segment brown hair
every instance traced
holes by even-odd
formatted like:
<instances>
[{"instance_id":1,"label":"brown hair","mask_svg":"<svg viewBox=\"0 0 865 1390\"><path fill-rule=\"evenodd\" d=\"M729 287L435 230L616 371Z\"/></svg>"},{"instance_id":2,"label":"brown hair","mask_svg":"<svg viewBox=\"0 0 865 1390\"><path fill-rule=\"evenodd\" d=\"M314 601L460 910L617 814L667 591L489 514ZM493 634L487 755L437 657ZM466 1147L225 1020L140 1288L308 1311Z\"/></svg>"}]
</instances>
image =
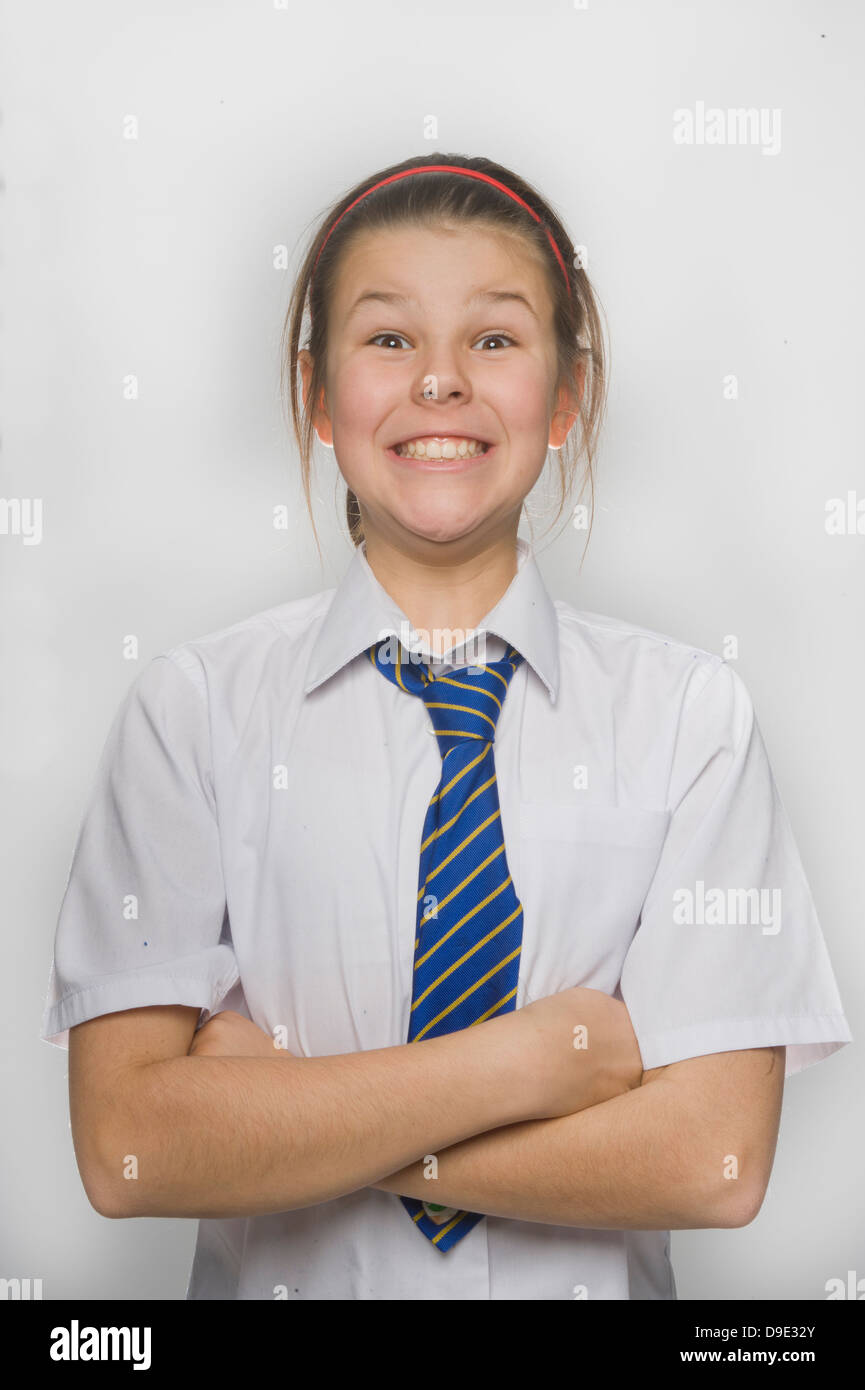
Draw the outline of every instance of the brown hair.
<instances>
[{"instance_id":1,"label":"brown hair","mask_svg":"<svg viewBox=\"0 0 865 1390\"><path fill-rule=\"evenodd\" d=\"M553 323L557 346L558 378L555 386L575 383L577 368L584 365L585 383L579 406L579 445L573 445L574 426L559 453L561 498L554 522L559 518L572 486L579 458L585 453L594 509L593 466L605 401L607 370L598 305L585 270L577 263L575 248L557 215L538 192L512 171L486 158L434 153L424 157L409 159L368 176L334 203L320 221L298 275L284 323L281 342L280 391L299 448L305 498L318 545L310 493L310 468L315 434L311 410L303 406L298 389L298 370L304 314L309 299L310 329L306 347L313 360L308 402L319 401L325 385L328 309L340 260L353 240L371 228L440 223L481 224L519 236L545 267L554 310ZM400 178L367 196L331 231L334 222L365 190L393 174L430 164L451 164L485 173L512 188L540 217L552 234L564 260L570 291L542 225L505 193L482 180L436 170L418 178ZM362 521L356 496L347 489L346 515L350 537L356 547L363 539Z\"/></svg>"}]
</instances>

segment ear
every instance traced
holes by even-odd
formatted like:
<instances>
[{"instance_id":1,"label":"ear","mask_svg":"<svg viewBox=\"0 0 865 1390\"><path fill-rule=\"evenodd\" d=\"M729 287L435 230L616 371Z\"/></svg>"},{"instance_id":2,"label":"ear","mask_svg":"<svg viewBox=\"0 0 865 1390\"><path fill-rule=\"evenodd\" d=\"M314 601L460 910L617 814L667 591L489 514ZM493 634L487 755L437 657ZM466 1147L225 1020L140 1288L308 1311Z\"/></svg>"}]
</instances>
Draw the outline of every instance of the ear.
<instances>
[{"instance_id":1,"label":"ear","mask_svg":"<svg viewBox=\"0 0 865 1390\"><path fill-rule=\"evenodd\" d=\"M556 449L561 448L578 414L579 407L585 387L586 363L581 361L575 369L575 379L573 384L564 383L559 389L550 425L549 447Z\"/></svg>"},{"instance_id":2,"label":"ear","mask_svg":"<svg viewBox=\"0 0 865 1390\"><path fill-rule=\"evenodd\" d=\"M333 434L331 422L327 407L324 389L322 387L316 407L311 409L313 424L320 441L327 446L333 447ZM309 399L313 370L314 360L308 350L302 349L298 354L298 361L302 379L302 396L304 407L310 410Z\"/></svg>"}]
</instances>

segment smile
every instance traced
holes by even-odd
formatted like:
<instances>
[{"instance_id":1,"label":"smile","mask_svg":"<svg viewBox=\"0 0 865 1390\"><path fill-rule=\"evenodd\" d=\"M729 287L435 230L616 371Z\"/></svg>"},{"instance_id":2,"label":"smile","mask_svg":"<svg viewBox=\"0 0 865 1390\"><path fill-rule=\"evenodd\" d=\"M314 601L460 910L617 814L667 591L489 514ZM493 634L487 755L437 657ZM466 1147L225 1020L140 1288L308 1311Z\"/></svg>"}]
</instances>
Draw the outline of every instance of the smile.
<instances>
[{"instance_id":1,"label":"smile","mask_svg":"<svg viewBox=\"0 0 865 1390\"><path fill-rule=\"evenodd\" d=\"M428 459L450 459L470 457L476 457L488 451L489 446L482 441L467 437L451 436L421 436L393 446L398 456Z\"/></svg>"},{"instance_id":2,"label":"smile","mask_svg":"<svg viewBox=\"0 0 865 1390\"><path fill-rule=\"evenodd\" d=\"M496 446L465 437L449 436L423 436L388 448L386 452L390 458L404 469L441 473L462 472L478 467L493 456ZM424 452L419 452L422 445Z\"/></svg>"}]
</instances>

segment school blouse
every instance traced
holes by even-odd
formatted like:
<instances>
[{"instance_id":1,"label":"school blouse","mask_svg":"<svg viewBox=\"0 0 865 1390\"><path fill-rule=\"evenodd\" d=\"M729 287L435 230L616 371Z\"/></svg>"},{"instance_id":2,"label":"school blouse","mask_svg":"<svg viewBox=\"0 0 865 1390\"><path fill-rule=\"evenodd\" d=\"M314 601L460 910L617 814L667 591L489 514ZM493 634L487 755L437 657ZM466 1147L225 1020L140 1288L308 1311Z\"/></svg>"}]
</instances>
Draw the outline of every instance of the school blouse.
<instances>
[{"instance_id":1,"label":"school blouse","mask_svg":"<svg viewBox=\"0 0 865 1390\"><path fill-rule=\"evenodd\" d=\"M442 762L425 706L381 676L364 652L389 632L406 634L410 621L375 578L361 546L338 587L281 605L154 657L135 677L111 725L78 838L60 913L41 1037L65 1048L70 1027L99 1015L149 1004L239 1009L268 1033L284 1024L292 1054L323 1056L405 1044L409 1018L421 830ZM486 660L501 659L509 642L525 657L511 683L496 732L495 757L507 862L525 914L516 1008L574 985L588 986L625 999L646 1070L706 1053L786 1044L788 1076L828 1056L852 1040L811 896L746 687L725 659L664 635L551 600L527 541L518 540L518 573L477 630L487 632ZM584 1229L488 1216L446 1254L418 1232L395 1193L366 1188L302 1209L246 1218L202 1219L186 1299L675 1299L668 1232ZM460 645L435 670L471 664Z\"/></svg>"}]
</instances>

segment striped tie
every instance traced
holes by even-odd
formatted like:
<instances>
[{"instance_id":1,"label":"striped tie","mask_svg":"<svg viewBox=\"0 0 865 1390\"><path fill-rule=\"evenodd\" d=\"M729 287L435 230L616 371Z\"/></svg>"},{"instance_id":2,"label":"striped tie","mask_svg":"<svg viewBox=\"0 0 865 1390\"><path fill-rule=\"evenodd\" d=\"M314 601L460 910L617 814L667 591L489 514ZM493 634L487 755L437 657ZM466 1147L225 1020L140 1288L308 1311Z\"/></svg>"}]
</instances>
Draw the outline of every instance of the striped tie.
<instances>
[{"instance_id":1,"label":"striped tie","mask_svg":"<svg viewBox=\"0 0 865 1390\"><path fill-rule=\"evenodd\" d=\"M510 681L524 658L511 646L504 659L482 666L457 669L435 679L426 664L408 659L403 647L388 638L368 648L372 664L398 688L422 698L430 715L442 758L442 774L427 811L421 838L412 998L408 1042L454 1032L515 1009L524 913L509 874L502 829L493 748L496 725ZM466 1212L403 1196L401 1200L418 1227L440 1251L447 1251L481 1220L483 1214Z\"/></svg>"}]
</instances>

